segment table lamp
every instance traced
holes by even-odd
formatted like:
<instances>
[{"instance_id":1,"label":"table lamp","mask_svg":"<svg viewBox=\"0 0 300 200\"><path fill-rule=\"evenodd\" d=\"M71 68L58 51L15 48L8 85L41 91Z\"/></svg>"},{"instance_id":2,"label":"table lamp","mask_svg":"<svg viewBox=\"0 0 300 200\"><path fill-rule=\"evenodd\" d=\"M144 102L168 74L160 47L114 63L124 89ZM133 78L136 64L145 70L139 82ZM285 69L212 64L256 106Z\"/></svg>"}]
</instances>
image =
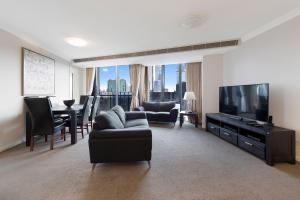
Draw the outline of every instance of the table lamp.
<instances>
[{"instance_id":1,"label":"table lamp","mask_svg":"<svg viewBox=\"0 0 300 200\"><path fill-rule=\"evenodd\" d=\"M196 97L194 92L185 92L184 99L185 100L187 101L187 110L188 112L192 112L193 110L193 100L196 100Z\"/></svg>"}]
</instances>

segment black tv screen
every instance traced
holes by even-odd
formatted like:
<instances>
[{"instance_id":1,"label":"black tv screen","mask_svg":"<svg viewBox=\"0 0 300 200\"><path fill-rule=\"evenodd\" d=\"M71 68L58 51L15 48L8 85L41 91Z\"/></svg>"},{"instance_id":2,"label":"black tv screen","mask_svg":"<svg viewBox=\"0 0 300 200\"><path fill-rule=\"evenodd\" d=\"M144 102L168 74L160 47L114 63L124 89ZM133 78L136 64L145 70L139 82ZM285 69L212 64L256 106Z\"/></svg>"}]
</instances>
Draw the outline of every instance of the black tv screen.
<instances>
[{"instance_id":1,"label":"black tv screen","mask_svg":"<svg viewBox=\"0 0 300 200\"><path fill-rule=\"evenodd\" d=\"M239 116L240 117L245 118L262 121L267 121L269 113L269 84L257 84L253 85L248 85L232 86L220 87L219 92L219 112L222 113Z\"/></svg>"}]
</instances>

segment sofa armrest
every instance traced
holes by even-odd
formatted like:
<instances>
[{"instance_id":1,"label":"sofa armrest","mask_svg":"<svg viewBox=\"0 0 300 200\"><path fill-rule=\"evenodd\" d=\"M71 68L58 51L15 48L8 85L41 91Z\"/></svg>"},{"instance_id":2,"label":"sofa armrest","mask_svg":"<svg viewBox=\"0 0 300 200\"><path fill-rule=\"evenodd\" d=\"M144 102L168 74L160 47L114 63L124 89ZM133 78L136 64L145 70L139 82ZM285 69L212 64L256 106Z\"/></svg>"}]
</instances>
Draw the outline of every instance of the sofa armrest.
<instances>
[{"instance_id":1,"label":"sofa armrest","mask_svg":"<svg viewBox=\"0 0 300 200\"><path fill-rule=\"evenodd\" d=\"M178 112L178 108L174 108L170 110L170 114L173 116L174 114L174 116L178 116L179 110Z\"/></svg>"},{"instance_id":2,"label":"sofa armrest","mask_svg":"<svg viewBox=\"0 0 300 200\"><path fill-rule=\"evenodd\" d=\"M125 112L126 120L127 121L137 119L147 119L146 114L145 112L136 111L132 111L130 112Z\"/></svg>"},{"instance_id":3,"label":"sofa armrest","mask_svg":"<svg viewBox=\"0 0 300 200\"><path fill-rule=\"evenodd\" d=\"M171 122L175 122L174 123L177 121L179 110L178 112L178 108L174 108L170 110L170 114Z\"/></svg>"},{"instance_id":4,"label":"sofa armrest","mask_svg":"<svg viewBox=\"0 0 300 200\"><path fill-rule=\"evenodd\" d=\"M139 107L134 108L134 111L145 111L144 107L143 106L139 106Z\"/></svg>"}]
</instances>

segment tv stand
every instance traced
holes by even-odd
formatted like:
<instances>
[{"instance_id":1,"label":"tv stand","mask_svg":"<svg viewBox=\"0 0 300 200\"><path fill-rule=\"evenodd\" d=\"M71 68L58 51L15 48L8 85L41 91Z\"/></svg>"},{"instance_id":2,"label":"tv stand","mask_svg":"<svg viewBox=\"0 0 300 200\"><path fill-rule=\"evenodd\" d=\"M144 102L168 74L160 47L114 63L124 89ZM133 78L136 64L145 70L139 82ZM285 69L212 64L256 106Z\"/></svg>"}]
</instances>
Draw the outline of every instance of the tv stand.
<instances>
[{"instance_id":1,"label":"tv stand","mask_svg":"<svg viewBox=\"0 0 300 200\"><path fill-rule=\"evenodd\" d=\"M206 114L206 130L240 148L252 154L265 161L269 165L274 165L274 163L283 162L287 162L292 164L296 164L295 157L295 131L279 127L273 126L269 126L265 124L258 126L249 125L247 121L240 120L234 119L227 115L219 113L212 114Z\"/></svg>"}]
</instances>

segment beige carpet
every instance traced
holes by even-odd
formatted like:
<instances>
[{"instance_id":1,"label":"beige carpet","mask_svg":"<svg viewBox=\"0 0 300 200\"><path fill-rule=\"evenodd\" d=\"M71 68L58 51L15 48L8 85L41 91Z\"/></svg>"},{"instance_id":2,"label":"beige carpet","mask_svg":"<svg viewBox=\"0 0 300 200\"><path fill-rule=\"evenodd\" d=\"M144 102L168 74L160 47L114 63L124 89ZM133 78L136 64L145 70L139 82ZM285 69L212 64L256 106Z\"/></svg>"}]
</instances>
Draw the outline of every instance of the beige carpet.
<instances>
[{"instance_id":1,"label":"beige carpet","mask_svg":"<svg viewBox=\"0 0 300 200\"><path fill-rule=\"evenodd\" d=\"M66 200L89 199L93 200L100 199L106 200L117 199L124 200L128 199L179 200L256 200L264 199L281 200L300 200L300 165L279 164L274 167L269 166L259 159L210 134L195 128L189 124L184 124L182 128L157 125L153 127L153 152L152 167L149 171L147 162L116 164L98 164L93 172L89 160L87 137L80 139L76 145L69 145L70 137L67 142L56 142L54 151L49 151L49 145L41 141L33 153L22 145L6 152L0 153L0 200Z\"/></svg>"}]
</instances>

